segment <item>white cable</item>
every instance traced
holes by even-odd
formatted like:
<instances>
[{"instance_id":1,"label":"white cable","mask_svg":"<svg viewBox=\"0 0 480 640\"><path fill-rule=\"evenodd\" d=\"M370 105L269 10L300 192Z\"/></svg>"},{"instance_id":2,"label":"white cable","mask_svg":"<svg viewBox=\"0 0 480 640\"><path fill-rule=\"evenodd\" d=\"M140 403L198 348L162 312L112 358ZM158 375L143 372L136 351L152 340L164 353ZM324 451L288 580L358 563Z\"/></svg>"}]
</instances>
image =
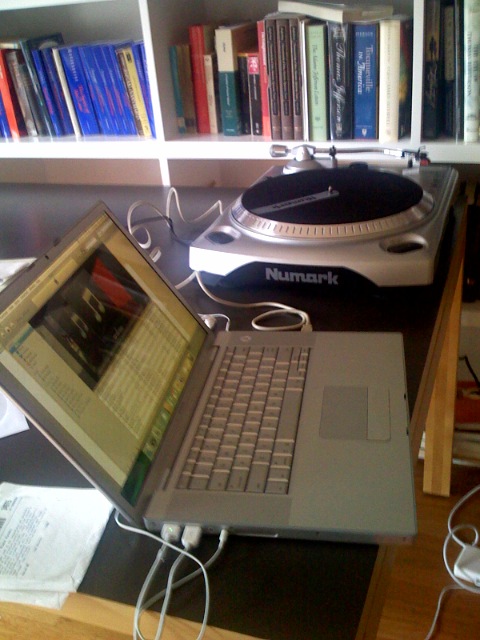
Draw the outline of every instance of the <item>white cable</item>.
<instances>
[{"instance_id":1,"label":"white cable","mask_svg":"<svg viewBox=\"0 0 480 640\"><path fill-rule=\"evenodd\" d=\"M480 490L480 485L477 485L460 499L451 510L447 521L448 527L448 533L444 541L443 548L443 559L445 567L455 584L448 585L443 588L438 598L437 607L432 624L428 633L424 640L430 640L433 636L440 612L443 600L446 594L452 590L463 590L480 595L480 588L471 585L457 577L450 565L447 555L449 545L453 540L464 549L468 545L457 535L460 530L471 530L474 534L474 539L472 543L467 543L471 546L476 546L480 539L480 535L478 529L474 525L468 524L459 524L453 527L453 518L461 507L476 493Z\"/></svg>"},{"instance_id":2,"label":"white cable","mask_svg":"<svg viewBox=\"0 0 480 640\"><path fill-rule=\"evenodd\" d=\"M206 632L208 620L210 601L210 591L208 575L204 565L199 559L188 551L177 546L166 540L164 540L159 536L148 531L137 527L131 526L121 522L118 510L115 515L115 521L119 527L127 531L147 537L154 540L184 556L199 565L200 571L203 574L205 587L205 608L201 628L196 640L201 640L204 636ZM134 635L134 640L138 637ZM142 636L139 636L142 640L144 640ZM135 629L133 633L137 633Z\"/></svg>"},{"instance_id":3,"label":"white cable","mask_svg":"<svg viewBox=\"0 0 480 640\"><path fill-rule=\"evenodd\" d=\"M227 306L239 308L251 308L272 307L274 309L261 314L252 320L252 326L258 330L268 331L305 330L311 330L311 323L308 314L302 310L296 308L285 304L273 301L266 301L247 303L243 303L225 300L212 293L205 285L199 272L195 272L197 281L203 292L214 301ZM261 321L269 317L280 314L290 314L299 316L300 320L296 323L275 327L270 327L259 324Z\"/></svg>"}]
</instances>

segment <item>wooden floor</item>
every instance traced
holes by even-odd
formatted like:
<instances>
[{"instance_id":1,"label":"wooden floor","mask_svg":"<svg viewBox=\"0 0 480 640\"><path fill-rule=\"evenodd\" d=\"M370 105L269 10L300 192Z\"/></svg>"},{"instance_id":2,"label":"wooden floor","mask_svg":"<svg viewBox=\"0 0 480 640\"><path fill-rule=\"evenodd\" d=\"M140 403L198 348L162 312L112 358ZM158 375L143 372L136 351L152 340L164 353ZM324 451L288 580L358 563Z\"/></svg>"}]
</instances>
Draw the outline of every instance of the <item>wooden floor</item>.
<instances>
[{"instance_id":1,"label":"wooden floor","mask_svg":"<svg viewBox=\"0 0 480 640\"><path fill-rule=\"evenodd\" d=\"M398 548L376 640L423 640L429 631L436 609L438 597L443 587L453 582L444 566L442 553L444 540L447 533L447 520L451 509L461 497L480 482L480 469L453 466L451 498L429 496L423 493L421 487L423 464L419 462L416 472L417 505L419 534L414 544ZM451 591L443 604L436 632L433 638L440 640L480 640L480 596L463 591ZM480 493L478 493L457 513L454 523L472 523L480 529ZM459 547L454 543L449 546L452 567L459 551Z\"/></svg>"},{"instance_id":2,"label":"wooden floor","mask_svg":"<svg viewBox=\"0 0 480 640\"><path fill-rule=\"evenodd\" d=\"M420 462L416 471L419 534L415 543L398 549L382 615L377 640L423 640L431 626L440 590L452 581L444 567L442 556L443 541L447 532L447 519L450 511L460 497L480 482L480 469L453 468L452 498L429 497L421 492L422 466ZM0 640L29 640L40 638L47 640L126 640L131 637L133 609L125 605L114 604L77 593L69 598L61 611L53 611L0 602ZM448 596L443 606L435 640L480 640L480 596L456 591ZM182 640L196 637L197 624L169 618L164 640ZM480 527L480 492L458 515L456 522L471 522ZM246 640L248 636L210 628L205 637L209 640ZM143 620L143 629L147 638L153 638L156 632L157 614L147 614ZM452 561L457 557L458 549L453 545Z\"/></svg>"}]
</instances>

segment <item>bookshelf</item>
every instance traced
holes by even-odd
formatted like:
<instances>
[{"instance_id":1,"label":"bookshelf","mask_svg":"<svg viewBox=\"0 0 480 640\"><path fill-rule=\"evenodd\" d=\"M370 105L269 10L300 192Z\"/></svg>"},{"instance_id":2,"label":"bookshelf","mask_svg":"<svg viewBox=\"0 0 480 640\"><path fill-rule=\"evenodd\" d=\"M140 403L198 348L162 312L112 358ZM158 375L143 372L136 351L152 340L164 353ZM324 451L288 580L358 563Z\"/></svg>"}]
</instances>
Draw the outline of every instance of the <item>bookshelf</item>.
<instances>
[{"instance_id":1,"label":"bookshelf","mask_svg":"<svg viewBox=\"0 0 480 640\"><path fill-rule=\"evenodd\" d=\"M186 39L188 25L197 22L257 19L276 9L277 0L232 0L227 3L220 0L59 0L0 0L0 38L14 35L31 37L58 30L62 32L66 43L91 42L103 39L141 38L145 41L157 135L156 139L99 137L78 139L24 139L19 142L0 141L0 174L4 180L13 174L19 176L18 166L36 168L45 181L67 181L73 177L80 181L83 172L95 172L96 164L111 161L117 180L122 181L123 168L130 178L141 184L147 167L149 180L160 185L177 184L247 186L265 168L272 164L269 152L271 140L257 136L225 137L221 135L181 135L177 133L167 45ZM414 48L412 130L410 138L402 140L398 146L416 148L422 144L421 134L424 1L402 0L394 2L396 12L411 13L414 18ZM426 145L432 161L471 165L480 163L480 144L468 144L437 140ZM336 142L337 147L358 145L362 142Z\"/></svg>"}]
</instances>

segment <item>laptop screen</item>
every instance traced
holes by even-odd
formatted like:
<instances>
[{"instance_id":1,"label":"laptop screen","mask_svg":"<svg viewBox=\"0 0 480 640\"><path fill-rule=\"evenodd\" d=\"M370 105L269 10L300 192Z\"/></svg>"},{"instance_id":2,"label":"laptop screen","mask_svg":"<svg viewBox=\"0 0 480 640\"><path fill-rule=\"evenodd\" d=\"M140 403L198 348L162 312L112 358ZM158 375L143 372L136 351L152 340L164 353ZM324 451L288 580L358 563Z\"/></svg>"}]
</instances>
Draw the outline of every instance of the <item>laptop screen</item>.
<instances>
[{"instance_id":1,"label":"laptop screen","mask_svg":"<svg viewBox=\"0 0 480 640\"><path fill-rule=\"evenodd\" d=\"M134 505L196 358L207 335L202 326L106 213L102 212L82 234L54 258L44 257L45 267L0 315L0 362L20 385L26 388L81 447L101 466L129 503Z\"/></svg>"}]
</instances>

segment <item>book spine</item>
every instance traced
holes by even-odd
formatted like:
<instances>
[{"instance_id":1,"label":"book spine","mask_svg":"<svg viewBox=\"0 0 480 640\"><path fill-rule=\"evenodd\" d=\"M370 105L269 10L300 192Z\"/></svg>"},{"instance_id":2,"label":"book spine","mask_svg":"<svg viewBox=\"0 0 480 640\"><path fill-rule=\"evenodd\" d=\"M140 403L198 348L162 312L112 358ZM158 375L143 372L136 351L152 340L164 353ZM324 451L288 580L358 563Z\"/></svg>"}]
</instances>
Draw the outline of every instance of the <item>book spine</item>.
<instances>
[{"instance_id":1,"label":"book spine","mask_svg":"<svg viewBox=\"0 0 480 640\"><path fill-rule=\"evenodd\" d=\"M139 41L132 44L132 49L139 80L150 126L152 137L155 137L155 126L151 96L145 47L143 41Z\"/></svg>"},{"instance_id":2,"label":"book spine","mask_svg":"<svg viewBox=\"0 0 480 640\"><path fill-rule=\"evenodd\" d=\"M57 114L61 124L63 135L68 135L73 134L73 128L63 92L53 58L52 48L38 49L41 56L50 87L51 91L52 99L55 105Z\"/></svg>"},{"instance_id":3,"label":"book spine","mask_svg":"<svg viewBox=\"0 0 480 640\"><path fill-rule=\"evenodd\" d=\"M0 92L0 137L7 138L11 138L11 133L6 112L1 94Z\"/></svg>"},{"instance_id":4,"label":"book spine","mask_svg":"<svg viewBox=\"0 0 480 640\"><path fill-rule=\"evenodd\" d=\"M130 101L123 79L115 52L115 47L113 43L107 42L98 47L104 59L104 63L107 75L110 80L109 84L111 89L117 115L123 129L125 135L137 135L137 131L134 117Z\"/></svg>"},{"instance_id":5,"label":"book spine","mask_svg":"<svg viewBox=\"0 0 480 640\"><path fill-rule=\"evenodd\" d=\"M91 45L91 54L94 60L102 90L103 90L107 109L113 124L113 126L118 135L126 135L130 133L127 127L123 106L119 98L116 80L109 60L105 53L105 47L101 44Z\"/></svg>"},{"instance_id":6,"label":"book spine","mask_svg":"<svg viewBox=\"0 0 480 640\"><path fill-rule=\"evenodd\" d=\"M444 99L444 108L442 132L446 135L451 137L455 137L455 59L456 55L455 30L455 8L452 1L442 7L443 41L443 77Z\"/></svg>"},{"instance_id":7,"label":"book spine","mask_svg":"<svg viewBox=\"0 0 480 640\"><path fill-rule=\"evenodd\" d=\"M398 107L399 113L399 122L398 137L401 138L410 134L411 128L412 96L413 51L413 19L401 20L400 27L400 57L399 80L399 103Z\"/></svg>"},{"instance_id":8,"label":"book spine","mask_svg":"<svg viewBox=\"0 0 480 640\"><path fill-rule=\"evenodd\" d=\"M261 93L260 68L260 61L259 53L251 52L248 56L248 87L249 101L250 123L250 128L253 135L262 135L263 131L262 127L263 123Z\"/></svg>"},{"instance_id":9,"label":"book spine","mask_svg":"<svg viewBox=\"0 0 480 640\"><path fill-rule=\"evenodd\" d=\"M180 45L180 79L182 98L184 106L185 120L186 129L188 133L197 133L197 127L194 101L190 49L190 45L186 43Z\"/></svg>"},{"instance_id":10,"label":"book spine","mask_svg":"<svg viewBox=\"0 0 480 640\"><path fill-rule=\"evenodd\" d=\"M302 113L303 125L303 140L310 140L308 105L308 87L307 64L306 28L310 21L308 17L303 17L299 22L299 37L301 86Z\"/></svg>"},{"instance_id":11,"label":"book spine","mask_svg":"<svg viewBox=\"0 0 480 640\"><path fill-rule=\"evenodd\" d=\"M210 128L204 62L203 55L214 50L214 29L209 25L191 25L189 28L189 38L191 54L191 64L197 127L199 133L210 133Z\"/></svg>"},{"instance_id":12,"label":"book spine","mask_svg":"<svg viewBox=\"0 0 480 640\"><path fill-rule=\"evenodd\" d=\"M464 142L477 142L479 138L479 75L480 53L480 0L465 0L464 5Z\"/></svg>"},{"instance_id":13,"label":"book spine","mask_svg":"<svg viewBox=\"0 0 480 640\"><path fill-rule=\"evenodd\" d=\"M2 97L7 118L12 138L19 138L28 134L27 133L21 110L6 59L7 50L0 50L0 94Z\"/></svg>"},{"instance_id":14,"label":"book spine","mask_svg":"<svg viewBox=\"0 0 480 640\"><path fill-rule=\"evenodd\" d=\"M29 92L31 96L30 77L24 64L23 59L23 54L18 50L12 50L7 53L7 62L20 106L28 135L33 137L38 136L38 132L29 99Z\"/></svg>"},{"instance_id":15,"label":"book spine","mask_svg":"<svg viewBox=\"0 0 480 640\"><path fill-rule=\"evenodd\" d=\"M313 23L306 26L307 85L309 124L309 135L311 140L320 141L327 141L329 134L328 63L328 47L327 28L325 23Z\"/></svg>"},{"instance_id":16,"label":"book spine","mask_svg":"<svg viewBox=\"0 0 480 640\"><path fill-rule=\"evenodd\" d=\"M217 57L215 51L204 56L205 71L208 103L210 130L211 133L218 133L221 131L220 108L219 94Z\"/></svg>"},{"instance_id":17,"label":"book spine","mask_svg":"<svg viewBox=\"0 0 480 640\"><path fill-rule=\"evenodd\" d=\"M441 134L443 115L443 103L442 80L443 76L442 65L443 55L441 34L442 0L426 0L425 9L424 59L424 71L422 135L427 139L436 139Z\"/></svg>"},{"instance_id":18,"label":"book spine","mask_svg":"<svg viewBox=\"0 0 480 640\"><path fill-rule=\"evenodd\" d=\"M101 74L93 54L92 48L88 45L78 46L78 52L83 68L91 100L99 127L102 134L107 135L118 135L120 132L113 116L106 92Z\"/></svg>"},{"instance_id":19,"label":"book spine","mask_svg":"<svg viewBox=\"0 0 480 640\"><path fill-rule=\"evenodd\" d=\"M391 19L380 22L379 103L379 138L381 142L396 142L410 131L411 111L412 54L412 44L413 24L412 20Z\"/></svg>"},{"instance_id":20,"label":"book spine","mask_svg":"<svg viewBox=\"0 0 480 640\"><path fill-rule=\"evenodd\" d=\"M364 24L359 23L353 25L354 69L353 96L354 138L361 139L376 139L378 135L378 51L378 23Z\"/></svg>"},{"instance_id":21,"label":"book spine","mask_svg":"<svg viewBox=\"0 0 480 640\"><path fill-rule=\"evenodd\" d=\"M43 61L43 58L39 49L34 49L31 53L37 76L39 82L43 93L45 102L53 129L56 136L62 136L64 133L63 126L56 105Z\"/></svg>"},{"instance_id":22,"label":"book spine","mask_svg":"<svg viewBox=\"0 0 480 640\"><path fill-rule=\"evenodd\" d=\"M238 56L239 82L240 111L241 117L241 125L242 133L248 135L252 133L251 127L250 110L249 85L248 76L248 52L241 52Z\"/></svg>"},{"instance_id":23,"label":"book spine","mask_svg":"<svg viewBox=\"0 0 480 640\"><path fill-rule=\"evenodd\" d=\"M78 47L71 46L59 48L60 56L74 106L81 132L85 136L99 134L100 130L91 99L87 82L79 54Z\"/></svg>"},{"instance_id":24,"label":"book spine","mask_svg":"<svg viewBox=\"0 0 480 640\"><path fill-rule=\"evenodd\" d=\"M290 140L294 138L293 125L292 75L291 60L290 35L289 22L288 18L276 18L277 38L277 43L279 84L280 94L280 117L282 133L282 139Z\"/></svg>"},{"instance_id":25,"label":"book spine","mask_svg":"<svg viewBox=\"0 0 480 640\"><path fill-rule=\"evenodd\" d=\"M55 65L60 85L62 90L62 94L65 101L73 131L76 136L81 136L82 133L73 101L72 96L63 65L59 50L58 48L52 48L52 58Z\"/></svg>"},{"instance_id":26,"label":"book spine","mask_svg":"<svg viewBox=\"0 0 480 640\"><path fill-rule=\"evenodd\" d=\"M269 108L272 140L278 140L282 139L282 134L280 110L280 94L278 68L279 65L277 51L276 25L274 19L267 16L265 22L266 55L267 59L268 90Z\"/></svg>"},{"instance_id":27,"label":"book spine","mask_svg":"<svg viewBox=\"0 0 480 640\"><path fill-rule=\"evenodd\" d=\"M27 41L20 39L20 45L23 56L23 60L24 68L29 77L28 89L27 90L33 115L35 120L36 128L39 135L55 136L55 132L50 119L47 106L45 102L42 90L36 73L35 66L33 61L31 49Z\"/></svg>"},{"instance_id":28,"label":"book spine","mask_svg":"<svg viewBox=\"0 0 480 640\"><path fill-rule=\"evenodd\" d=\"M302 46L301 32L301 20L298 18L290 18L289 23L291 60L291 84L292 106L293 128L293 138L296 140L304 140L304 135L303 101L302 90L302 54L301 50Z\"/></svg>"},{"instance_id":29,"label":"book spine","mask_svg":"<svg viewBox=\"0 0 480 640\"><path fill-rule=\"evenodd\" d=\"M265 30L265 24L263 19L257 22L257 32L259 55L260 94L261 95L262 115L262 131L264 136L271 137L270 112L269 105L268 86L267 60Z\"/></svg>"},{"instance_id":30,"label":"book spine","mask_svg":"<svg viewBox=\"0 0 480 640\"><path fill-rule=\"evenodd\" d=\"M138 76L132 50L130 46L120 47L116 50L116 54L123 77L126 89L129 96L134 116L138 134L145 137L151 137L152 134Z\"/></svg>"},{"instance_id":31,"label":"book spine","mask_svg":"<svg viewBox=\"0 0 480 640\"><path fill-rule=\"evenodd\" d=\"M352 55L352 25L347 23L341 23L327 22L328 36L329 70L330 127L330 136L332 140L352 139L353 109L352 82L353 78Z\"/></svg>"},{"instance_id":32,"label":"book spine","mask_svg":"<svg viewBox=\"0 0 480 640\"><path fill-rule=\"evenodd\" d=\"M180 45L171 45L169 48L169 58L174 100L177 123L177 129L179 133L183 134L187 132L184 106L181 85L181 66L182 62Z\"/></svg>"}]
</instances>

